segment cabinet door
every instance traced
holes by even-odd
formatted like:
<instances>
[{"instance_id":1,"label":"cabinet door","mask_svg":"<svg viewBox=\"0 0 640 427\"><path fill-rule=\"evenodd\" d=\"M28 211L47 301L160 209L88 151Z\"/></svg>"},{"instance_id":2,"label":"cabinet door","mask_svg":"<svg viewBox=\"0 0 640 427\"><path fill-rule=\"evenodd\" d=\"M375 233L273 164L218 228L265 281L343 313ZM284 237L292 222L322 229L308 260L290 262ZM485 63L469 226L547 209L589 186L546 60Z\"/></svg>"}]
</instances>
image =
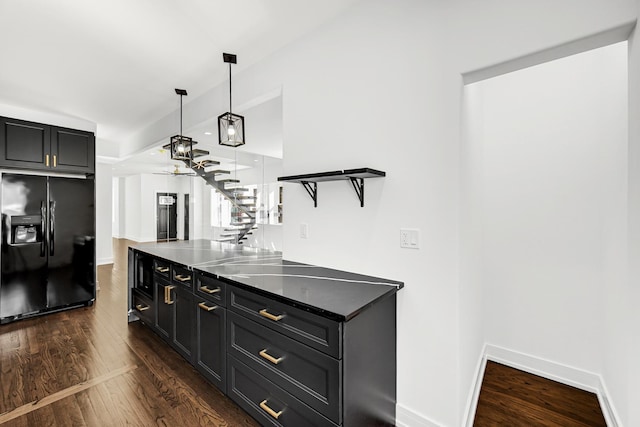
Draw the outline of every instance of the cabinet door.
<instances>
[{"instance_id":1,"label":"cabinet door","mask_svg":"<svg viewBox=\"0 0 640 427\"><path fill-rule=\"evenodd\" d=\"M173 287L167 283L159 280L155 280L156 290L156 320L155 324L157 332L165 339L170 342L173 336L174 312L173 301L170 294Z\"/></svg>"},{"instance_id":2,"label":"cabinet door","mask_svg":"<svg viewBox=\"0 0 640 427\"><path fill-rule=\"evenodd\" d=\"M195 359L196 365L199 371L222 391L226 393L226 369L225 327L226 309L217 304L201 299L196 299L196 351Z\"/></svg>"},{"instance_id":3,"label":"cabinet door","mask_svg":"<svg viewBox=\"0 0 640 427\"><path fill-rule=\"evenodd\" d=\"M51 161L50 152L50 127L42 124L2 117L0 120L1 131L0 132L0 165L10 167L17 167L33 169L48 169Z\"/></svg>"},{"instance_id":4,"label":"cabinet door","mask_svg":"<svg viewBox=\"0 0 640 427\"><path fill-rule=\"evenodd\" d=\"M191 291L180 286L175 286L170 293L171 299L174 303L175 317L173 343L174 348L180 353L191 363L193 352L192 350L195 337L195 313L194 298Z\"/></svg>"},{"instance_id":5,"label":"cabinet door","mask_svg":"<svg viewBox=\"0 0 640 427\"><path fill-rule=\"evenodd\" d=\"M51 127L51 165L53 169L63 171L93 173L95 172L95 138L93 133L56 127Z\"/></svg>"}]
</instances>

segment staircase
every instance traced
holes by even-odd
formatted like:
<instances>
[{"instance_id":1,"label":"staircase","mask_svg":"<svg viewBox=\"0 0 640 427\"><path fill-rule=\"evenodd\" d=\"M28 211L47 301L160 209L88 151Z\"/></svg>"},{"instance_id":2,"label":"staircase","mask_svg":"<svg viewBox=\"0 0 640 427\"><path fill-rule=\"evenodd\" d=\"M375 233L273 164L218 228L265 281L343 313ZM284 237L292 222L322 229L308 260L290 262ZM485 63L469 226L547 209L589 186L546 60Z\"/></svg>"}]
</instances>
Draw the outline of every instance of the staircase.
<instances>
[{"instance_id":1,"label":"staircase","mask_svg":"<svg viewBox=\"0 0 640 427\"><path fill-rule=\"evenodd\" d=\"M225 228L219 239L214 240L241 244L251 235L253 230L257 229L256 220L256 196L245 195L250 189L241 187L238 179L223 178L231 172L214 168L221 163L211 159L204 159L204 157L210 154L208 151L199 149L192 149L192 159L183 159L184 164L192 170L232 203L231 216L232 220L229 228ZM215 179L220 176L223 179ZM196 140L191 143L196 144Z\"/></svg>"}]
</instances>

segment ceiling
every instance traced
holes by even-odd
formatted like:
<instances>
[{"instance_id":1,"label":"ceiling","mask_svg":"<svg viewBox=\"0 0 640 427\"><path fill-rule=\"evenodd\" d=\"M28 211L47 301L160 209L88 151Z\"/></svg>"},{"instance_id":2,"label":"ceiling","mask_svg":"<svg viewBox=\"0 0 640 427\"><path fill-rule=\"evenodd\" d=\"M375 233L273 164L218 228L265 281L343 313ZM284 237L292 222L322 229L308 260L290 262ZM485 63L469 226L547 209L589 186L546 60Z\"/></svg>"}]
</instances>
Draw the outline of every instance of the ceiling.
<instances>
[{"instance_id":1,"label":"ceiling","mask_svg":"<svg viewBox=\"0 0 640 427\"><path fill-rule=\"evenodd\" d=\"M208 151L211 155L206 157L222 163L212 169L236 170L263 165L263 156L282 159L282 98L278 96L246 110L242 111L246 124L246 145L235 148L218 145L217 116L192 128L184 129L182 133L197 142L194 148ZM174 172L177 164L182 172L188 172L188 168L180 161L171 160L169 151L161 149L163 143L156 147L145 151L116 163L113 168L113 176L125 176L143 173ZM169 143L168 138L163 144Z\"/></svg>"},{"instance_id":2,"label":"ceiling","mask_svg":"<svg viewBox=\"0 0 640 427\"><path fill-rule=\"evenodd\" d=\"M71 116L97 123L97 141L118 142L176 109L174 87L188 88L191 100L226 80L228 69L222 60L222 51L238 54L238 65L234 67L235 72L256 62L313 29L345 9L357 0L300 1L296 0L54 0L1 0L0 8L0 57L3 65L0 71L0 104Z\"/></svg>"}]
</instances>

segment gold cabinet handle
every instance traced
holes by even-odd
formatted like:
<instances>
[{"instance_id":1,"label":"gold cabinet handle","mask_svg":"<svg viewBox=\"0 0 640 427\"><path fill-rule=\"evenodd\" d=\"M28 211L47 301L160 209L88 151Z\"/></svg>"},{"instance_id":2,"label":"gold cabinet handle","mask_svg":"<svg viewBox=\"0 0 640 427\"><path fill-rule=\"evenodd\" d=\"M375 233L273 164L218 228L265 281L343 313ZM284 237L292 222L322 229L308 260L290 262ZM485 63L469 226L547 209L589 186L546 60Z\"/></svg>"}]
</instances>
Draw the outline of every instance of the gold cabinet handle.
<instances>
[{"instance_id":1,"label":"gold cabinet handle","mask_svg":"<svg viewBox=\"0 0 640 427\"><path fill-rule=\"evenodd\" d=\"M45 166L48 167L49 167L49 159L50 155L48 154L46 154L45 157Z\"/></svg>"},{"instance_id":2,"label":"gold cabinet handle","mask_svg":"<svg viewBox=\"0 0 640 427\"><path fill-rule=\"evenodd\" d=\"M263 309L259 311L259 313L260 315L273 321L277 321L281 320L284 316L285 315L274 315L268 312L267 309Z\"/></svg>"},{"instance_id":3,"label":"gold cabinet handle","mask_svg":"<svg viewBox=\"0 0 640 427\"><path fill-rule=\"evenodd\" d=\"M200 302L198 305L200 308L208 312L215 310L219 306L207 306L205 302Z\"/></svg>"},{"instance_id":4,"label":"gold cabinet handle","mask_svg":"<svg viewBox=\"0 0 640 427\"><path fill-rule=\"evenodd\" d=\"M57 155L54 154L53 157L53 166L54 168L57 167Z\"/></svg>"},{"instance_id":5,"label":"gold cabinet handle","mask_svg":"<svg viewBox=\"0 0 640 427\"><path fill-rule=\"evenodd\" d=\"M221 288L212 289L208 288L209 287L205 285L200 287L200 290L205 292L209 294L213 294L221 291Z\"/></svg>"},{"instance_id":6,"label":"gold cabinet handle","mask_svg":"<svg viewBox=\"0 0 640 427\"><path fill-rule=\"evenodd\" d=\"M174 286L165 286L165 303L169 305L173 304L174 302L175 301L171 300L171 290L172 290L176 287Z\"/></svg>"},{"instance_id":7,"label":"gold cabinet handle","mask_svg":"<svg viewBox=\"0 0 640 427\"><path fill-rule=\"evenodd\" d=\"M277 420L279 417L283 412L283 410L276 412L267 405L267 400L263 400L259 405L261 409L262 409L266 412L272 417Z\"/></svg>"},{"instance_id":8,"label":"gold cabinet handle","mask_svg":"<svg viewBox=\"0 0 640 427\"><path fill-rule=\"evenodd\" d=\"M140 312L148 310L151 307L147 306L143 306L142 304L138 304L134 307Z\"/></svg>"},{"instance_id":9,"label":"gold cabinet handle","mask_svg":"<svg viewBox=\"0 0 640 427\"><path fill-rule=\"evenodd\" d=\"M259 352L259 355L265 359L276 365L280 363L284 358L282 357L276 358L272 356L267 353L267 349L263 349L263 350Z\"/></svg>"},{"instance_id":10,"label":"gold cabinet handle","mask_svg":"<svg viewBox=\"0 0 640 427\"><path fill-rule=\"evenodd\" d=\"M169 267L156 267L156 271L160 272L161 273L165 273L169 271Z\"/></svg>"},{"instance_id":11,"label":"gold cabinet handle","mask_svg":"<svg viewBox=\"0 0 640 427\"><path fill-rule=\"evenodd\" d=\"M191 280L191 276L176 275L175 278L177 280L181 282L183 282Z\"/></svg>"}]
</instances>

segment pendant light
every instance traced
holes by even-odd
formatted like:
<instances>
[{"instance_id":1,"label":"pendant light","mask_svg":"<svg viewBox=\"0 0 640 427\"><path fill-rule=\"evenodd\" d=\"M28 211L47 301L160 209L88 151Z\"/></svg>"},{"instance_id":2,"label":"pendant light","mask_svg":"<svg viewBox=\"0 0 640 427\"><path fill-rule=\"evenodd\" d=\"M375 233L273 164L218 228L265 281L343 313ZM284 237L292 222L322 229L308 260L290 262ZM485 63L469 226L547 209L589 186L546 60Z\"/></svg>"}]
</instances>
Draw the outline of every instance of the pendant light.
<instances>
[{"instance_id":1,"label":"pendant light","mask_svg":"<svg viewBox=\"0 0 640 427\"><path fill-rule=\"evenodd\" d=\"M243 116L232 113L232 93L231 70L231 64L237 64L237 58L235 54L222 53L224 62L229 64L229 111L223 114L218 117L218 122L219 144L232 147L237 147L245 144L244 120Z\"/></svg>"},{"instance_id":2,"label":"pendant light","mask_svg":"<svg viewBox=\"0 0 640 427\"><path fill-rule=\"evenodd\" d=\"M170 149L171 159L173 160L192 161L192 146L198 143L191 138L182 135L183 130L182 129L183 103L182 97L187 95L187 91L183 89L177 89L176 87L175 91L180 97L180 133L171 137L170 143L162 148Z\"/></svg>"}]
</instances>

